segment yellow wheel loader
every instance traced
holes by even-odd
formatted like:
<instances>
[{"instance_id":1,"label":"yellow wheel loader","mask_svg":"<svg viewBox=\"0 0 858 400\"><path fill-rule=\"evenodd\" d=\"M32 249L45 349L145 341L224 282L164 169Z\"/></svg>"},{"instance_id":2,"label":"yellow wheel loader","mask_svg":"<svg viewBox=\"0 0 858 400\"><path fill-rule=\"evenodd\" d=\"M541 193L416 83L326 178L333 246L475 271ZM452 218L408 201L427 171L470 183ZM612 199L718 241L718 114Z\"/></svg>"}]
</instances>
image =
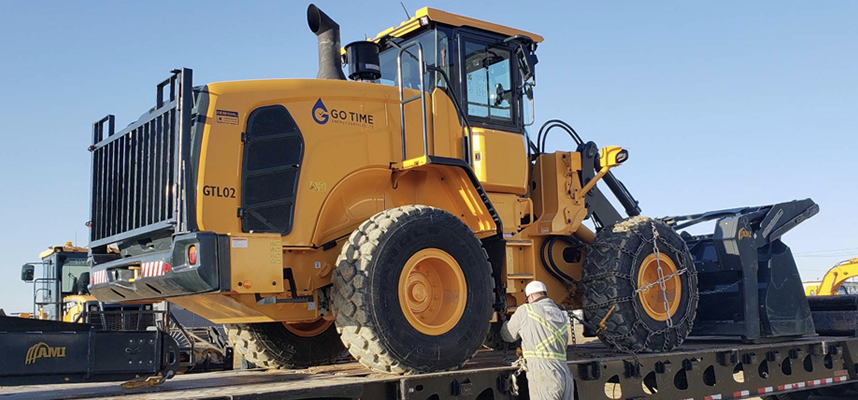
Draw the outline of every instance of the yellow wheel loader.
<instances>
[{"instance_id":1,"label":"yellow wheel loader","mask_svg":"<svg viewBox=\"0 0 858 400\"><path fill-rule=\"evenodd\" d=\"M496 331L504 317L525 302L524 286L533 280L544 281L551 298L569 310L584 308L589 330L610 346L629 351L668 351L680 345L691 331L698 302L698 276L692 254L672 224L680 218L662 220L641 217L637 203L611 171L626 161L630 153L619 147L600 147L583 139L564 121L550 120L533 139L526 127L532 123L539 35L430 8L372 38L340 47L339 25L312 4L307 11L309 27L318 37L319 67L318 79L282 79L224 82L194 86L191 69L179 69L157 86L155 108L118 132L110 114L93 125L91 227L92 291L99 300L115 302L166 299L215 322L227 324L237 352L259 367L301 367L330 363L348 352L367 367L383 372L404 374L458 369L483 345L498 346ZM759 208L753 212L779 212L778 225L815 214L809 202L803 209ZM546 138L556 132L567 132L575 150L546 152ZM596 185L602 181L631 217L623 218ZM349 80L343 75L342 59L349 64ZM698 246L715 245L703 237ZM729 215L746 218L741 209Z\"/></svg>"},{"instance_id":2,"label":"yellow wheel loader","mask_svg":"<svg viewBox=\"0 0 858 400\"><path fill-rule=\"evenodd\" d=\"M21 278L24 282L33 283L33 302L34 308L31 316L36 319L69 322L83 322L82 318L89 306L98 303L94 297L87 290L89 271L89 265L87 261L88 249L74 246L70 241L61 246L52 246L39 254L39 262L24 264L21 270ZM38 277L35 270L38 263L42 265L41 271Z\"/></svg>"}]
</instances>

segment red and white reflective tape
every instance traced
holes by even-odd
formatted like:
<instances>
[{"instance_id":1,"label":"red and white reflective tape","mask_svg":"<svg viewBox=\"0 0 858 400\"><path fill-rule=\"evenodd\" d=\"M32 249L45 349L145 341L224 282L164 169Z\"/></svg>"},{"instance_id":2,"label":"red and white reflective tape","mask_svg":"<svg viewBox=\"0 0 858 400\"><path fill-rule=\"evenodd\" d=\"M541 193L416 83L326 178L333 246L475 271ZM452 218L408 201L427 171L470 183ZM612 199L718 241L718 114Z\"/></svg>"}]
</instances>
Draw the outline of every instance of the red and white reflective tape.
<instances>
[{"instance_id":1,"label":"red and white reflective tape","mask_svg":"<svg viewBox=\"0 0 858 400\"><path fill-rule=\"evenodd\" d=\"M765 388L761 388L757 389L757 393L760 394L770 393L774 391L773 388L774 387L763 387Z\"/></svg>"},{"instance_id":2,"label":"red and white reflective tape","mask_svg":"<svg viewBox=\"0 0 858 400\"><path fill-rule=\"evenodd\" d=\"M709 395L704 397L704 400L720 400L722 399L722 395L720 394L712 394L714 395Z\"/></svg>"},{"instance_id":3,"label":"red and white reflective tape","mask_svg":"<svg viewBox=\"0 0 858 400\"><path fill-rule=\"evenodd\" d=\"M107 283L107 271L105 270L99 270L101 271L96 271L92 274L91 279L91 285L93 285Z\"/></svg>"},{"instance_id":4,"label":"red and white reflective tape","mask_svg":"<svg viewBox=\"0 0 858 400\"><path fill-rule=\"evenodd\" d=\"M150 262L146 262L142 263L141 268L141 276L145 278L146 277L150 277L161 276L165 274L165 272L169 271L169 265L163 261L154 261Z\"/></svg>"},{"instance_id":5,"label":"red and white reflective tape","mask_svg":"<svg viewBox=\"0 0 858 400\"><path fill-rule=\"evenodd\" d=\"M778 386L778 390L780 391L798 389L803 388L806 386L806 382L796 382L798 383L794 383L783 385Z\"/></svg>"},{"instance_id":6,"label":"red and white reflective tape","mask_svg":"<svg viewBox=\"0 0 858 400\"><path fill-rule=\"evenodd\" d=\"M801 389L807 387L843 382L849 380L848 371L844 370L835 371L835 377L820 379L804 382L805 381L781 385L774 387L768 387L758 388L754 394L764 395L763 394L773 393L776 388L779 392L784 391ZM747 397L751 396L751 392L747 390L732 392L732 398L735 399ZM706 396L704 400L715 400L722 399L721 394Z\"/></svg>"},{"instance_id":7,"label":"red and white reflective tape","mask_svg":"<svg viewBox=\"0 0 858 400\"><path fill-rule=\"evenodd\" d=\"M807 386L815 386L833 383L834 382L834 378L828 378L824 379L819 379L807 382Z\"/></svg>"}]
</instances>

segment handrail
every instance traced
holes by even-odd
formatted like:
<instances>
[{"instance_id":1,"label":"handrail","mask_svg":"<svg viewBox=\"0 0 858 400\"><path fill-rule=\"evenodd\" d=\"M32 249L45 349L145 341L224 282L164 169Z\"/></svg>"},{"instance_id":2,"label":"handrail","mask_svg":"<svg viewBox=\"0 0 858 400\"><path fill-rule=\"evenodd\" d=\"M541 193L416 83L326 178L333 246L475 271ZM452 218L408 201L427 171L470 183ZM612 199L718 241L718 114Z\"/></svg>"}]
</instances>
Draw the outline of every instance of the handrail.
<instances>
[{"instance_id":1,"label":"handrail","mask_svg":"<svg viewBox=\"0 0 858 400\"><path fill-rule=\"evenodd\" d=\"M471 149L471 140L470 140L472 129L467 118L467 116L462 109L457 97L452 89L452 86L448 76L443 70L434 66L429 66L427 69L432 72L438 73L443 79L449 89L447 94L450 96L455 109L462 122L464 132L463 139L463 156L464 160L467 164L472 166L473 156Z\"/></svg>"},{"instance_id":2,"label":"handrail","mask_svg":"<svg viewBox=\"0 0 858 400\"><path fill-rule=\"evenodd\" d=\"M60 278L48 277L47 277L33 279L33 313L38 319L41 314L39 311L40 306L44 306L51 305L56 307L54 318L61 320L62 306L61 293L58 293L58 298L54 298L54 293L57 289L56 284L60 282ZM42 300L38 299L40 294L42 294Z\"/></svg>"},{"instance_id":3,"label":"handrail","mask_svg":"<svg viewBox=\"0 0 858 400\"><path fill-rule=\"evenodd\" d=\"M400 108L402 160L407 160L407 154L405 129L405 105L420 98L421 103L423 138L423 155L428 156L428 135L426 109L425 81L425 73L426 73L423 54L423 46L419 41L415 41L404 46L400 47L397 56L397 74ZM404 97L404 90L402 76L402 56L405 50L416 45L418 49L418 56L420 83L419 88L420 94L406 99Z\"/></svg>"}]
</instances>

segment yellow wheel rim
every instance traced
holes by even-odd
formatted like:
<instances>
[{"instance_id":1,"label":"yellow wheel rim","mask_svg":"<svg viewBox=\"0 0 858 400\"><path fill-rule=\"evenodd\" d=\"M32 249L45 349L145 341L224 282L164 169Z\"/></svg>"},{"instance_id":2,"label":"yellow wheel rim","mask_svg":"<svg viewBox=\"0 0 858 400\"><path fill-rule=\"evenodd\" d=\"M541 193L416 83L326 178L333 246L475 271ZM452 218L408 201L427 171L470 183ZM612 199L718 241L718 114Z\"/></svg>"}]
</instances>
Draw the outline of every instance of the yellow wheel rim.
<instances>
[{"instance_id":1,"label":"yellow wheel rim","mask_svg":"<svg viewBox=\"0 0 858 400\"><path fill-rule=\"evenodd\" d=\"M413 328L426 335L437 336L450 331L459 321L463 314L467 300L467 287L462 269L456 260L445 251L438 249L423 249L408 259L400 275L398 290L398 295L401 309L407 320Z\"/></svg>"},{"instance_id":2,"label":"yellow wheel rim","mask_svg":"<svg viewBox=\"0 0 858 400\"><path fill-rule=\"evenodd\" d=\"M658 282L660 278L658 270L660 264L664 278L677 272L677 267L669 257L663 254L657 258L654 252L644 259L638 272L637 287L643 288L651 284L656 283L647 289L638 292L638 297L643 308L649 317L657 321L665 321L676 313L681 299L682 291L680 276L678 275L664 280L664 291ZM668 306L664 307L666 298Z\"/></svg>"},{"instance_id":3,"label":"yellow wheel rim","mask_svg":"<svg viewBox=\"0 0 858 400\"><path fill-rule=\"evenodd\" d=\"M283 323L286 329L297 336L306 337L314 337L326 331L330 327L334 320L326 320L321 318L315 322L305 323L299 323L291 324Z\"/></svg>"}]
</instances>

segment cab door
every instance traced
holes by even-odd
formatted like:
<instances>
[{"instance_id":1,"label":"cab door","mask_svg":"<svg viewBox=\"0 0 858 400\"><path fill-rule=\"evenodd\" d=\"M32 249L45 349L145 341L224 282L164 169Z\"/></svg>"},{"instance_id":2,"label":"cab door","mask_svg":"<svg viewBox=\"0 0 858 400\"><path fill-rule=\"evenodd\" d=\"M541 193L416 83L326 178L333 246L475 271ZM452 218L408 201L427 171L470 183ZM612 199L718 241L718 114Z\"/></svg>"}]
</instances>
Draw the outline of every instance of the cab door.
<instances>
[{"instance_id":1,"label":"cab door","mask_svg":"<svg viewBox=\"0 0 858 400\"><path fill-rule=\"evenodd\" d=\"M461 95L472 131L473 168L486 191L522 195L526 193L528 164L521 114L521 101L516 83L519 79L513 49L503 42L503 38L482 35L476 32L460 31L458 35Z\"/></svg>"}]
</instances>

